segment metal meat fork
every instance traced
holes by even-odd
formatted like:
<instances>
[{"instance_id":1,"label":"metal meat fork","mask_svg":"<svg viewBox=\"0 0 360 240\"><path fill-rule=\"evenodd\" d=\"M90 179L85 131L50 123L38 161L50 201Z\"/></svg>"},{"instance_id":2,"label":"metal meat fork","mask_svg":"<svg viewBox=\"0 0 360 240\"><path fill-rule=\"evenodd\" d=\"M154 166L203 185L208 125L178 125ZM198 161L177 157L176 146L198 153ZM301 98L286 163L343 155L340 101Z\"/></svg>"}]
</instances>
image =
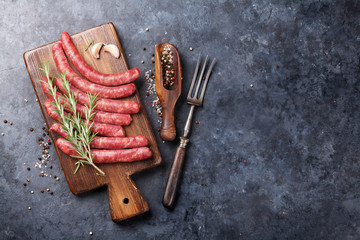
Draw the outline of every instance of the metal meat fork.
<instances>
[{"instance_id":1,"label":"metal meat fork","mask_svg":"<svg viewBox=\"0 0 360 240\"><path fill-rule=\"evenodd\" d=\"M189 141L188 136L195 107L196 106L202 106L203 101L206 88L210 75L216 59L214 58L208 70L203 84L201 94L197 98L202 81L208 58L207 55L200 74L198 83L196 87L193 97L192 94L198 73L199 68L201 60L201 55L199 55L195 71L190 88L188 94L187 99L187 103L191 105L190 111L185 125L183 137L180 137L180 144L176 151L171 169L169 175L166 187L163 198L163 205L168 208L173 208L174 206L175 198L178 185L183 164L186 151L186 146Z\"/></svg>"}]
</instances>

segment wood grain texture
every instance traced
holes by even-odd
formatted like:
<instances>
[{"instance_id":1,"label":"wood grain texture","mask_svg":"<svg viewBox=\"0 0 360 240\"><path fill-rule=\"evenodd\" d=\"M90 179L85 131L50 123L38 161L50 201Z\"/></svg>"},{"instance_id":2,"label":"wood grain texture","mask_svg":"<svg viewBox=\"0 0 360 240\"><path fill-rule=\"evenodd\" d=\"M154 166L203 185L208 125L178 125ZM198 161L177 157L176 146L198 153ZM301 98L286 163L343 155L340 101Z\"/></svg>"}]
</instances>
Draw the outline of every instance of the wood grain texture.
<instances>
[{"instance_id":1,"label":"wood grain texture","mask_svg":"<svg viewBox=\"0 0 360 240\"><path fill-rule=\"evenodd\" d=\"M149 147L153 154L152 158L142 161L130 163L100 164L98 166L106 173L106 177L99 180L94 169L88 166L80 168L77 174L73 174L76 160L66 155L54 144L55 148L71 192L75 194L83 193L100 187L106 185L109 193L109 204L111 216L114 222L119 222L126 219L143 213L149 210L148 204L135 185L130 178L132 174L160 165L162 161L155 137L143 106L141 103L138 90L134 95L123 99L137 101L140 105L140 111L136 114L132 114L133 121L131 125L125 127L126 136L131 136L142 135L147 137L149 141ZM72 35L73 42L86 62L95 69L103 73L116 73L126 71L128 68L116 31L112 23L108 23L84 31L76 34ZM24 60L43 114L47 126L50 127L54 121L47 114L44 108L44 104L46 97L41 88L39 80L43 77L43 73L37 68L41 67L41 62L50 64L50 71L51 75L59 73L53 60L51 48L54 42L24 53ZM122 56L117 60L108 53L101 52L100 60L92 57L90 51L84 51L86 47L91 40L94 42L103 42L109 44L114 44L118 46ZM51 138L54 143L61 135L51 132Z\"/></svg>"},{"instance_id":2,"label":"wood grain texture","mask_svg":"<svg viewBox=\"0 0 360 240\"><path fill-rule=\"evenodd\" d=\"M174 113L174 109L177 101L181 93L182 85L181 62L179 53L175 46L168 43L162 43L155 46L155 75L156 79L155 82L156 88L156 92L160 100L162 108L162 122L160 132L160 136L163 140L168 141L173 141L176 136L176 130ZM163 86L163 73L161 63L162 52L165 47L169 47L173 53L173 64L175 71L175 75L176 79L174 85L167 89Z\"/></svg>"}]
</instances>

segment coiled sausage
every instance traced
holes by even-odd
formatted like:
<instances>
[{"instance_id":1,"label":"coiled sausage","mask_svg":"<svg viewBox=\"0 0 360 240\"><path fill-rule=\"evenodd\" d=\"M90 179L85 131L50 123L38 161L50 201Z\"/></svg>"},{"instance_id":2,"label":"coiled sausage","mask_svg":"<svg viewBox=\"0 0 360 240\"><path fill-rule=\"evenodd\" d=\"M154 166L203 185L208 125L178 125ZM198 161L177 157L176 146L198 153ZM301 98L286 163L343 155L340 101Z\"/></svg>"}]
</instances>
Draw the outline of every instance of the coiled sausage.
<instances>
[{"instance_id":1,"label":"coiled sausage","mask_svg":"<svg viewBox=\"0 0 360 240\"><path fill-rule=\"evenodd\" d=\"M102 111L97 111L92 120L96 122L106 123L110 124L119 125L128 125L131 123L132 119L130 115L129 114L111 113L106 112ZM47 83L46 82L48 81L47 77L43 77L42 81L41 82L41 86L46 96L51 100L53 100L53 98L50 94ZM58 99L64 106L67 111L71 111L70 105L69 104L64 98L61 93L57 93ZM85 106L80 104L76 104L76 111L81 114L79 115L83 118L84 118L86 110Z\"/></svg>"},{"instance_id":2,"label":"coiled sausage","mask_svg":"<svg viewBox=\"0 0 360 240\"><path fill-rule=\"evenodd\" d=\"M106 99L100 98L97 102L96 108L94 109L108 112L121 113L138 113L140 108L140 106L136 101L126 100L118 100ZM74 95L75 95L78 102L79 103L84 105L88 103L89 103L89 99L87 95L72 85L71 84L70 89ZM63 80L60 78L55 78L54 81L57 87L65 94L66 94L66 92L63 86Z\"/></svg>"},{"instance_id":3,"label":"coiled sausage","mask_svg":"<svg viewBox=\"0 0 360 240\"><path fill-rule=\"evenodd\" d=\"M148 145L148 141L146 137L142 136L122 137L103 137L95 136L91 142L90 144L90 148L99 149L120 149L129 148L144 147ZM59 134L64 138L66 139L68 135L62 128L60 124L56 123L54 123L48 130L53 131Z\"/></svg>"},{"instance_id":4,"label":"coiled sausage","mask_svg":"<svg viewBox=\"0 0 360 240\"><path fill-rule=\"evenodd\" d=\"M125 136L125 132L122 126L118 125L105 124L101 123L94 122L93 126L91 130L91 131L100 134L98 135L113 137L123 137ZM60 122L62 120L56 111L56 107L52 105L51 101L47 99L44 104L46 112L47 112L49 116L55 120Z\"/></svg>"},{"instance_id":5,"label":"coiled sausage","mask_svg":"<svg viewBox=\"0 0 360 240\"><path fill-rule=\"evenodd\" d=\"M72 84L79 89L84 92L89 92L93 95L98 93L99 97L106 98L121 98L126 97L131 95L135 92L136 88L134 84L132 83L116 87L108 87L97 84L92 83L80 77L71 67L64 53L61 43L55 43L52 48L53 56L54 60L59 71L66 74L66 77L70 82Z\"/></svg>"},{"instance_id":6,"label":"coiled sausage","mask_svg":"<svg viewBox=\"0 0 360 240\"><path fill-rule=\"evenodd\" d=\"M76 48L70 36L66 31L61 34L61 40L63 48L68 58L72 64L84 77L93 82L99 84L107 86L116 86L132 82L140 76L140 72L138 68L131 69L121 73L113 74L104 74L97 71L88 65L79 53Z\"/></svg>"},{"instance_id":7,"label":"coiled sausage","mask_svg":"<svg viewBox=\"0 0 360 240\"><path fill-rule=\"evenodd\" d=\"M152 153L148 147L141 147L139 148L126 149L114 150L98 150L92 149L91 152L94 155L93 160L94 163L107 163L126 162L130 162L142 160L152 157ZM78 155L73 146L70 142L63 138L58 138L56 144L65 154L70 155Z\"/></svg>"}]
</instances>

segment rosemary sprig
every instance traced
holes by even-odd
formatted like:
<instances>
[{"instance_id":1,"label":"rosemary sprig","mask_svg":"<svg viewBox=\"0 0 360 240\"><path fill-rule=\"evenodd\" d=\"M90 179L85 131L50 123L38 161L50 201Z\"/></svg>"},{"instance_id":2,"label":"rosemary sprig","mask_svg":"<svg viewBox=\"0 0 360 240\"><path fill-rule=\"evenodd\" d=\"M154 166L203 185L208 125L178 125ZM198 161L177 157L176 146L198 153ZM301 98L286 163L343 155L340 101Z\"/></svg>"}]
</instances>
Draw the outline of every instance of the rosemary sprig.
<instances>
[{"instance_id":1,"label":"rosemary sprig","mask_svg":"<svg viewBox=\"0 0 360 240\"><path fill-rule=\"evenodd\" d=\"M91 40L85 49L85 51L87 51L89 47L93 44L93 41Z\"/></svg>"},{"instance_id":2,"label":"rosemary sprig","mask_svg":"<svg viewBox=\"0 0 360 240\"><path fill-rule=\"evenodd\" d=\"M60 96L57 95L57 87L53 84L54 76L50 79L49 72L49 66L41 62L43 68L39 68L44 72L48 80L47 85L50 93L54 100L53 105L55 106L57 114L59 115L61 119L60 123L68 135L67 140L74 146L74 150L77 152L78 156L71 155L79 160L75 163L76 167L74 174L78 172L79 168L85 164L93 166L100 174L96 174L100 176L105 176L105 173L93 163L93 159L94 155L91 154L90 147L90 143L97 134L90 131L94 123L90 121L96 113L94 109L97 103L98 95L92 95L88 92L89 103L84 105L86 109L84 121L81 117L81 114L77 112L76 106L77 102L76 97L70 89L70 84L66 77L65 73L60 74L60 76L63 80L63 86L66 92L63 97L69 104L71 111L67 116L64 110L65 106L59 101Z\"/></svg>"}]
</instances>

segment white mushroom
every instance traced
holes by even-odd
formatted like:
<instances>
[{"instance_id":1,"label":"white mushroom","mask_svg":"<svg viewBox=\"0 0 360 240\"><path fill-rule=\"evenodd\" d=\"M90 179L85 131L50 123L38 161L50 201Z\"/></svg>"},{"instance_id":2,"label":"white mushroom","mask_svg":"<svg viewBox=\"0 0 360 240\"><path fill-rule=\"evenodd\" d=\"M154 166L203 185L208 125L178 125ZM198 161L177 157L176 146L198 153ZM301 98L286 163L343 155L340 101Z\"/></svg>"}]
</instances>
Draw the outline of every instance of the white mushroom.
<instances>
[{"instance_id":1,"label":"white mushroom","mask_svg":"<svg viewBox=\"0 0 360 240\"><path fill-rule=\"evenodd\" d=\"M102 47L103 47L104 43L100 42L95 44L94 44L91 49L91 51L92 55L96 58L99 58L100 56L99 54Z\"/></svg>"},{"instance_id":2,"label":"white mushroom","mask_svg":"<svg viewBox=\"0 0 360 240\"><path fill-rule=\"evenodd\" d=\"M116 45L112 44L108 44L110 45L106 45L103 47L103 51L110 53L113 57L118 58L120 57L120 53L119 49Z\"/></svg>"}]
</instances>

